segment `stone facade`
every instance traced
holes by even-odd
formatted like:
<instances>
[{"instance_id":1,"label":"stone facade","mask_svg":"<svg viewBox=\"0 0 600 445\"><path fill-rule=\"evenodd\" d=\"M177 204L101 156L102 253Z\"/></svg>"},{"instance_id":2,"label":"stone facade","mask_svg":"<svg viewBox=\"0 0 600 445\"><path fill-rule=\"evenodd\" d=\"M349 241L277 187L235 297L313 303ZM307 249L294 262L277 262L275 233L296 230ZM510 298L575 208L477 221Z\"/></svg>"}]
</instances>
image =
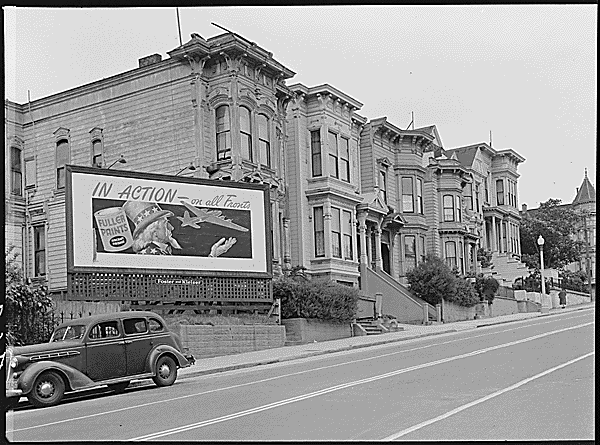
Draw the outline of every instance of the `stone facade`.
<instances>
[{"instance_id":1,"label":"stone facade","mask_svg":"<svg viewBox=\"0 0 600 445\"><path fill-rule=\"evenodd\" d=\"M305 267L307 275L332 279L346 285L364 287L367 268L385 274L402 286L407 272L431 253L442 257L462 273L479 271L476 249L483 247L499 254L519 256L517 196L518 164L525 160L512 149L498 150L485 143L445 150L435 125L403 130L384 118L369 119L357 113L364 104L327 83L312 87L286 83L295 73L275 60L270 52L232 32L207 39L193 33L190 41L168 53L168 58L152 55L141 59L136 69L25 104L5 101L5 132L6 240L21 254L26 275L36 281L47 277L50 290L59 294L67 289L64 164L71 164L210 179L266 183L270 185L274 274L293 267Z\"/></svg>"}]
</instances>

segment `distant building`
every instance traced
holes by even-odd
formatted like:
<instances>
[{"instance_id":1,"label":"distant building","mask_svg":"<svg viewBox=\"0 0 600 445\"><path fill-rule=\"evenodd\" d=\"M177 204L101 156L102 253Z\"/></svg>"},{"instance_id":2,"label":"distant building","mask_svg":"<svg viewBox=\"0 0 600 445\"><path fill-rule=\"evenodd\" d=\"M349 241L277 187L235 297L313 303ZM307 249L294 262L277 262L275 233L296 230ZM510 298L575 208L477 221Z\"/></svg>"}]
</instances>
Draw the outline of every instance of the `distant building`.
<instances>
[{"instance_id":1,"label":"distant building","mask_svg":"<svg viewBox=\"0 0 600 445\"><path fill-rule=\"evenodd\" d=\"M305 267L307 275L328 278L372 294L385 282L387 291L407 295L405 275L430 253L440 256L460 273L481 272L476 254L479 248L493 252L494 267L485 271L509 282L521 274L518 199L518 165L526 160L512 149L496 149L484 142L445 150L435 125L413 129L400 129L385 117L369 119L358 114L363 103L328 84L310 87L299 84L285 85L296 73L277 62L271 53L231 32L205 40L196 34L187 43L169 52L167 60L156 54L139 60L139 68L25 104L5 102L6 240L21 252L25 275L35 280L47 278L51 292L70 294L66 260L65 191L65 164L74 164L150 173L269 184L272 223L273 269L275 275L296 266ZM122 154L127 164L116 163Z\"/></svg>"}]
</instances>

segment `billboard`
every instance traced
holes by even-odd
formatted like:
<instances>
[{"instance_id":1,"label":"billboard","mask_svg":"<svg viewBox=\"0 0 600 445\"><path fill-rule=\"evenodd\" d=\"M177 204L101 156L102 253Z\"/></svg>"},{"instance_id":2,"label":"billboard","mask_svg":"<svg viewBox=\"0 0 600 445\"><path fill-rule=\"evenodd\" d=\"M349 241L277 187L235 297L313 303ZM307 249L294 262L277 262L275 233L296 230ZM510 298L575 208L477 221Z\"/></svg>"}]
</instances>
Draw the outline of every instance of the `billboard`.
<instances>
[{"instance_id":1,"label":"billboard","mask_svg":"<svg viewBox=\"0 0 600 445\"><path fill-rule=\"evenodd\" d=\"M103 271L158 272L169 274L186 273L217 275L271 276L270 224L268 185L262 185L208 180L131 172L105 170L68 165L67 170L67 250L68 272L99 272Z\"/></svg>"}]
</instances>

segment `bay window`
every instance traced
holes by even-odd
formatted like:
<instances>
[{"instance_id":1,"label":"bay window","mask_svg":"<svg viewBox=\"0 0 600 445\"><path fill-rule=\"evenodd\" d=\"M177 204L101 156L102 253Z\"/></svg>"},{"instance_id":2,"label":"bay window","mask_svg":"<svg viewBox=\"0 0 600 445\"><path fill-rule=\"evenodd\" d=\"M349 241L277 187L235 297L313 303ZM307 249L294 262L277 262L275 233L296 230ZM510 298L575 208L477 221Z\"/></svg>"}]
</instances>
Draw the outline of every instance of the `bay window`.
<instances>
[{"instance_id":1,"label":"bay window","mask_svg":"<svg viewBox=\"0 0 600 445\"><path fill-rule=\"evenodd\" d=\"M402 212L414 212L413 184L413 179L410 177L401 177L402 195Z\"/></svg>"},{"instance_id":2,"label":"bay window","mask_svg":"<svg viewBox=\"0 0 600 445\"><path fill-rule=\"evenodd\" d=\"M311 144L312 166L312 176L317 177L322 175L321 147L320 130L311 131Z\"/></svg>"},{"instance_id":3,"label":"bay window","mask_svg":"<svg viewBox=\"0 0 600 445\"><path fill-rule=\"evenodd\" d=\"M454 221L454 197L451 195L444 195L443 198L443 220L448 222L453 221Z\"/></svg>"},{"instance_id":4,"label":"bay window","mask_svg":"<svg viewBox=\"0 0 600 445\"><path fill-rule=\"evenodd\" d=\"M315 207L313 211L314 215L313 222L314 220L314 231L315 253L315 257L322 257L325 255L324 242L324 222L323 207Z\"/></svg>"}]
</instances>

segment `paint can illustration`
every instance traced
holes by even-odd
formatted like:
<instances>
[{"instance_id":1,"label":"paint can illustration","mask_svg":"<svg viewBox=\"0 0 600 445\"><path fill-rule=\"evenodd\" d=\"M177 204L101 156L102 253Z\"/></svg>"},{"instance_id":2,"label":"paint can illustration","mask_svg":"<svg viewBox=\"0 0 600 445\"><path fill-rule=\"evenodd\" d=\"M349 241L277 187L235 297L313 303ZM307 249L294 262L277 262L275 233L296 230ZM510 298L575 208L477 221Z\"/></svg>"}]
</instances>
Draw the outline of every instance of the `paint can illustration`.
<instances>
[{"instance_id":1,"label":"paint can illustration","mask_svg":"<svg viewBox=\"0 0 600 445\"><path fill-rule=\"evenodd\" d=\"M132 246L133 240L132 234L128 222L125 212L122 207L111 207L95 212L94 215L103 246L106 252L117 252L125 250Z\"/></svg>"}]
</instances>

